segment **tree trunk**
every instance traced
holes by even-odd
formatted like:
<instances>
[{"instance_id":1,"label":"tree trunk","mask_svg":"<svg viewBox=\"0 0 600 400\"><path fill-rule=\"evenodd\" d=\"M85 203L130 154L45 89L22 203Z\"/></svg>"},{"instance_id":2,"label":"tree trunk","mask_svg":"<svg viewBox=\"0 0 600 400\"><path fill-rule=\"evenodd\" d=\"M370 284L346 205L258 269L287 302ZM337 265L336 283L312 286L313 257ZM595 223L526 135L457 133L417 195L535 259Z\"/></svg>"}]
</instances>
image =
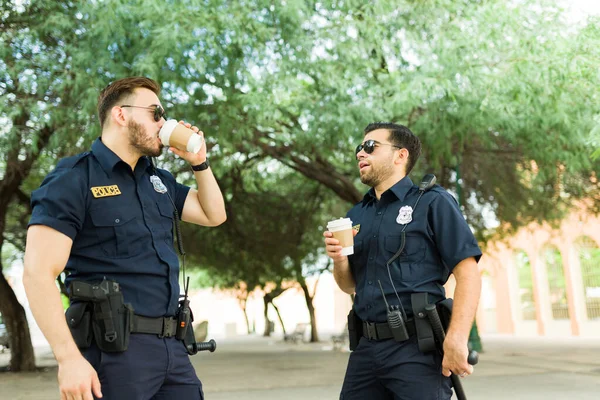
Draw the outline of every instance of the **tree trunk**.
<instances>
[{"instance_id":1,"label":"tree trunk","mask_svg":"<svg viewBox=\"0 0 600 400\"><path fill-rule=\"evenodd\" d=\"M270 337L270 332L271 334L270 327L270 322L268 318L268 306L271 300L270 295L269 297L267 293L263 298L264 302L264 312L265 326L263 334L264 337Z\"/></svg>"},{"instance_id":2,"label":"tree trunk","mask_svg":"<svg viewBox=\"0 0 600 400\"><path fill-rule=\"evenodd\" d=\"M280 313L278 308L274 303L272 300L270 304L272 305L276 312L281 325L284 336L285 338L286 332L285 326L284 324Z\"/></svg>"},{"instance_id":3,"label":"tree trunk","mask_svg":"<svg viewBox=\"0 0 600 400\"><path fill-rule=\"evenodd\" d=\"M279 283L271 292L265 294L263 298L264 304L264 308L265 328L263 336L270 336L270 329L268 315L268 307L269 303L273 306L277 313L279 319L281 323L284 334L286 333L281 316L277 307L274 305L273 300L287 290L280 287Z\"/></svg>"},{"instance_id":4,"label":"tree trunk","mask_svg":"<svg viewBox=\"0 0 600 400\"><path fill-rule=\"evenodd\" d=\"M244 301L240 301L240 306L242 309L244 316L247 328L247 333L250 334L252 333L251 328L248 317L246 305L247 303L245 299Z\"/></svg>"},{"instance_id":5,"label":"tree trunk","mask_svg":"<svg viewBox=\"0 0 600 400\"><path fill-rule=\"evenodd\" d=\"M8 332L11 355L9 366L10 372L32 371L36 371L34 353L25 311L18 301L12 288L8 283L3 274L0 273L0 309Z\"/></svg>"},{"instance_id":6,"label":"tree trunk","mask_svg":"<svg viewBox=\"0 0 600 400\"><path fill-rule=\"evenodd\" d=\"M316 321L315 310L313 303L313 297L311 297L306 281L302 278L299 282L301 286L304 293L306 304L309 312L311 324L311 337L310 342L317 342L319 341Z\"/></svg>"},{"instance_id":7,"label":"tree trunk","mask_svg":"<svg viewBox=\"0 0 600 400\"><path fill-rule=\"evenodd\" d=\"M32 371L36 370L33 348L31 341L30 332L24 308L19 303L13 290L2 273L2 263L0 259L0 310L7 328L11 353L11 359L9 365L10 370L15 372L24 371ZM38 133L37 149L33 149L23 161L19 154L21 147L21 137L19 133L6 155L6 165L4 176L0 182L0 254L2 250L5 238L6 220L10 203L15 200L20 201L15 195L23 182L30 173L33 164L39 156L40 152L47 144L54 130L45 125ZM13 126L25 126L29 118L29 114L26 110L22 110L13 120Z\"/></svg>"}]
</instances>

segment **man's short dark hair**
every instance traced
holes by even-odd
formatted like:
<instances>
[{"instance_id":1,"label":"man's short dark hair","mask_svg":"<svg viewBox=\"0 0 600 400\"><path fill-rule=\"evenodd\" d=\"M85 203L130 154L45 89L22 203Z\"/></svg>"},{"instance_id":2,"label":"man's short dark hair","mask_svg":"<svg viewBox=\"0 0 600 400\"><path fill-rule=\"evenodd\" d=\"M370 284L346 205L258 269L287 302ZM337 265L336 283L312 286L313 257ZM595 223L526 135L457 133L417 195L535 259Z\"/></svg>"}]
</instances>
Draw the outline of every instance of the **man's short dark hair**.
<instances>
[{"instance_id":1,"label":"man's short dark hair","mask_svg":"<svg viewBox=\"0 0 600 400\"><path fill-rule=\"evenodd\" d=\"M406 148L409 153L408 161L406 165L406 169L405 174L408 175L413 168L421 154L421 140L415 135L405 126L388 122L376 122L374 123L370 123L364 130L364 135L365 135L372 131L380 129L385 129L389 131L389 141L393 144L402 148Z\"/></svg>"},{"instance_id":2,"label":"man's short dark hair","mask_svg":"<svg viewBox=\"0 0 600 400\"><path fill-rule=\"evenodd\" d=\"M101 128L104 126L108 114L111 109L132 94L136 88L146 88L152 91L158 96L160 93L160 87L157 82L149 78L136 76L137 77L131 77L123 78L113 82L102 90L98 98L98 103L97 110Z\"/></svg>"}]
</instances>

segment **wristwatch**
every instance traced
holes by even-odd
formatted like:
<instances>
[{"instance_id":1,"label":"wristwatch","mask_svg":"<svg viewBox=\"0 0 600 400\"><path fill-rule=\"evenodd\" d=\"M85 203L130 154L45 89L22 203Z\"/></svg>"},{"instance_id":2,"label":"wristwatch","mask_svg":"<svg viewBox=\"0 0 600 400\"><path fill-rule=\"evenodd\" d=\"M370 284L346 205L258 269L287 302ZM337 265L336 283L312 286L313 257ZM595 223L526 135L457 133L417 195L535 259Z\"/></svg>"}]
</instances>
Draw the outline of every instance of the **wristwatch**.
<instances>
[{"instance_id":1,"label":"wristwatch","mask_svg":"<svg viewBox=\"0 0 600 400\"><path fill-rule=\"evenodd\" d=\"M209 165L209 162L207 158L204 162L198 165L193 165L191 166L192 170L196 172L201 171L208 169Z\"/></svg>"}]
</instances>

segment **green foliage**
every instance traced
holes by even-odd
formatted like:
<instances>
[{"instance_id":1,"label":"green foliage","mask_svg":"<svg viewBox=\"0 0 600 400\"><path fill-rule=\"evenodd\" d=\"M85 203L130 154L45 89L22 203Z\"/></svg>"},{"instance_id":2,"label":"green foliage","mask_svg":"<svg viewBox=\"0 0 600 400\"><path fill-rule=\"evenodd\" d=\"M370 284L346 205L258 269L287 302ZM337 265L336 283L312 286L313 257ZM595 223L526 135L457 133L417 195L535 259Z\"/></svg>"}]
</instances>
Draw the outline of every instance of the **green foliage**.
<instances>
[{"instance_id":1,"label":"green foliage","mask_svg":"<svg viewBox=\"0 0 600 400\"><path fill-rule=\"evenodd\" d=\"M257 287L264 288L269 282L279 285L288 280L297 280L312 272L302 268L304 264L319 265L318 256L323 254L321 231L325 220L328 202L325 198L326 192L322 187L284 168L271 171L274 163L254 160L232 166L228 173L221 177L220 182L225 194L228 219L226 223L216 228L198 229L192 226L183 226L183 240L188 258L194 266L200 264L207 273L208 281L217 286L230 287L251 291Z\"/></svg>"},{"instance_id":2,"label":"green foliage","mask_svg":"<svg viewBox=\"0 0 600 400\"><path fill-rule=\"evenodd\" d=\"M576 199L591 198L596 212L600 203L598 180L599 160L590 159L590 148L598 148L598 104L600 31L594 20L583 26L570 26L561 10L548 1L402 0L316 2L296 0L274 5L272 1L135 1L99 0L80 2L30 0L0 4L0 143L3 155L0 172L6 175L15 160L27 158L48 142L19 188L19 195L11 198L4 236L22 250L28 214L28 196L59 158L85 150L99 133L95 112L97 94L112 80L129 75L148 75L163 84L162 100L170 116L196 123L206 133L212 164L227 194L230 222L215 230L186 227L186 234L202 243L193 261L221 270L235 265L219 282L230 285L242 276L250 286L290 277L291 260L317 265L322 239L316 227L330 216L341 216L366 188L358 183L353 151L367 123L381 119L406 124L424 141L424 153L413 174L414 181L427 172L435 172L441 185L462 193L464 210L479 239L508 234L528 222L561 218ZM176 172L188 169L182 162L163 155L160 164ZM273 237L301 235L297 248L284 247ZM315 218L301 227L291 224L303 211ZM310 194L329 201L310 211ZM481 210L489 210L501 225L495 229ZM240 165L258 159L247 171L239 172ZM191 180L190 173L180 173L179 180Z\"/></svg>"}]
</instances>

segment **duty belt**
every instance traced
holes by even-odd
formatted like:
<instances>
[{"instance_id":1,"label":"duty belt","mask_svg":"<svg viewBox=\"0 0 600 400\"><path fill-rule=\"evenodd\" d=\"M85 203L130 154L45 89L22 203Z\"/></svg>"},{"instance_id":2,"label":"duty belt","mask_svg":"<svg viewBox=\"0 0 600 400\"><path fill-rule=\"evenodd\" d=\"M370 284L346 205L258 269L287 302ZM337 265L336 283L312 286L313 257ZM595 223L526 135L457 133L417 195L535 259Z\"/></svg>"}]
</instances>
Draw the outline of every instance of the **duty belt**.
<instances>
[{"instance_id":1,"label":"duty belt","mask_svg":"<svg viewBox=\"0 0 600 400\"><path fill-rule=\"evenodd\" d=\"M158 317L154 318L137 315L133 315L132 326L131 333L137 333L156 334L160 337L170 337L175 335L177 326L177 319L172 317Z\"/></svg>"},{"instance_id":2,"label":"duty belt","mask_svg":"<svg viewBox=\"0 0 600 400\"><path fill-rule=\"evenodd\" d=\"M387 322L383 323L375 323L364 321L362 323L363 331L363 336L371 340L384 340L389 339L394 337L391 331ZM413 319L408 319L405 323L409 336L415 335L416 331L415 327L415 323Z\"/></svg>"}]
</instances>

